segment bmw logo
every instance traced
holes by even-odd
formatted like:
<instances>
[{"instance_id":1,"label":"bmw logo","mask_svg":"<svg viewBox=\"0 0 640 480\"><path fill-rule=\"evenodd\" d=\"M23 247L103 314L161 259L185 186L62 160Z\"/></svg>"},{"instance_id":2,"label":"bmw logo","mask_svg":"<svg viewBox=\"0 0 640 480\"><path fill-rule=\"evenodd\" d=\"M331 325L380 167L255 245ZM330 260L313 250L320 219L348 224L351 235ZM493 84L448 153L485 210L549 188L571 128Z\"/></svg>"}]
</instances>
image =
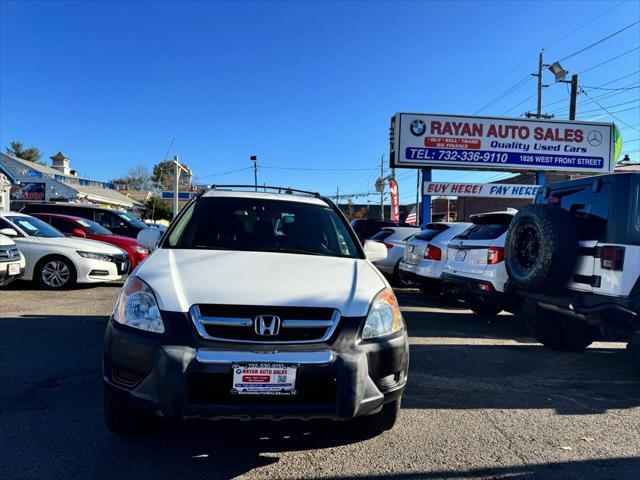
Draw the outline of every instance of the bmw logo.
<instances>
[{"instance_id":1,"label":"bmw logo","mask_svg":"<svg viewBox=\"0 0 640 480\"><path fill-rule=\"evenodd\" d=\"M425 133L426 129L426 125L425 124L422 120L418 119L415 120L410 123L410 130L413 135L417 136L421 136Z\"/></svg>"}]
</instances>

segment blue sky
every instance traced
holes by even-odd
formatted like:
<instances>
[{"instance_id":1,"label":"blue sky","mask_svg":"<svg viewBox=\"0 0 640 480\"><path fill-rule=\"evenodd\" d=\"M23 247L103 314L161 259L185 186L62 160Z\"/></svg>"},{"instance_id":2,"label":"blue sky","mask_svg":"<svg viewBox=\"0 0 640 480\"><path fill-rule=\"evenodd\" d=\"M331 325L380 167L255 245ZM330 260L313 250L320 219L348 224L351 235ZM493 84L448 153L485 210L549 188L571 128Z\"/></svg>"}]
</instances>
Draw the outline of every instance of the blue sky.
<instances>
[{"instance_id":1,"label":"blue sky","mask_svg":"<svg viewBox=\"0 0 640 480\"><path fill-rule=\"evenodd\" d=\"M191 167L199 181L210 183L253 183L253 172L248 169L224 175L218 174L250 167L249 155L259 155L259 182L317 190L327 194L373 191L382 154L387 162L389 117L397 111L473 114L536 69L538 51L545 46L547 62L566 56L640 19L640 2L480 2L82 2L0 2L0 144L4 147L13 139L40 148L47 158L62 149L82 175L104 180L119 176L138 162L150 166L162 160L173 137L175 141L172 151ZM640 83L640 27L636 26L562 63L571 73L581 72L581 85L619 88ZM631 127L621 125L626 150L638 159L640 112L638 101L640 89L618 91L591 90L592 95L616 94L600 101ZM516 116L535 108L535 98L522 102L536 91L534 78L480 113ZM569 97L564 83L544 89L545 110L565 119ZM501 178L495 173L436 171L434 179L477 181ZM398 171L401 200L405 203L415 199L415 171ZM578 119L614 120L594 104L580 106L587 99L579 97ZM599 67L592 67L631 50L626 54ZM551 73L544 80L552 84Z\"/></svg>"}]
</instances>

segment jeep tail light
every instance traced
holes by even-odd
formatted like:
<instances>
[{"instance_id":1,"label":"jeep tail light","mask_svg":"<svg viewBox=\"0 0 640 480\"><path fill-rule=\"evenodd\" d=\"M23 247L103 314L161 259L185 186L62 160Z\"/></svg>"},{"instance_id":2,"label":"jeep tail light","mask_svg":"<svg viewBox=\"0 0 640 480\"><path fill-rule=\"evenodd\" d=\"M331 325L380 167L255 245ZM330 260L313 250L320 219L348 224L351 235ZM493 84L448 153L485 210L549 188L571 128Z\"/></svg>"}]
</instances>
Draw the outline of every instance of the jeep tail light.
<instances>
[{"instance_id":1,"label":"jeep tail light","mask_svg":"<svg viewBox=\"0 0 640 480\"><path fill-rule=\"evenodd\" d=\"M624 261L625 247L617 246L603 246L601 248L600 257L601 269L615 270L619 271L623 270Z\"/></svg>"},{"instance_id":2,"label":"jeep tail light","mask_svg":"<svg viewBox=\"0 0 640 480\"><path fill-rule=\"evenodd\" d=\"M441 249L431 244L428 244L425 252L424 257L426 259L440 261L442 257L442 253Z\"/></svg>"},{"instance_id":3,"label":"jeep tail light","mask_svg":"<svg viewBox=\"0 0 640 480\"><path fill-rule=\"evenodd\" d=\"M492 265L500 263L504 260L504 248L500 247L489 247L487 257L487 264Z\"/></svg>"},{"instance_id":4,"label":"jeep tail light","mask_svg":"<svg viewBox=\"0 0 640 480\"><path fill-rule=\"evenodd\" d=\"M386 247L388 251L389 250L393 248L393 245L388 243L382 242L385 247Z\"/></svg>"}]
</instances>

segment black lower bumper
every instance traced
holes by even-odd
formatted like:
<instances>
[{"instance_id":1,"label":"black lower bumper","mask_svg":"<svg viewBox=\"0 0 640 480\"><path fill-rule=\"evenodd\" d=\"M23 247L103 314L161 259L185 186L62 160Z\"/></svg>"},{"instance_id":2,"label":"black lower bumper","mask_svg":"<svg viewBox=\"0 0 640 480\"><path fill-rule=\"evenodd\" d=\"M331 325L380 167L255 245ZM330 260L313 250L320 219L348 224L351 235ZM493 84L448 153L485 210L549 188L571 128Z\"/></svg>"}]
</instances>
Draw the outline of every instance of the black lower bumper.
<instances>
[{"instance_id":1,"label":"black lower bumper","mask_svg":"<svg viewBox=\"0 0 640 480\"><path fill-rule=\"evenodd\" d=\"M517 306L517 297L510 292L503 292L497 291L493 285L489 282L457 275L446 272L442 273L442 290L448 295L459 300L468 302L475 301L480 301L487 304L495 305L505 310L513 311Z\"/></svg>"},{"instance_id":2,"label":"black lower bumper","mask_svg":"<svg viewBox=\"0 0 640 480\"><path fill-rule=\"evenodd\" d=\"M346 419L378 412L384 404L400 397L406 383L408 364L408 340L404 333L380 341L354 342L346 341L353 336L348 325L343 325L342 332L331 344L250 346L219 342L206 344L196 342L189 346L172 345L167 338L162 339L132 331L111 321L106 331L103 376L106 387L129 392L136 407L170 418L189 418L193 417L253 419L316 418ZM272 363L296 366L296 395L240 395L231 393L232 383L232 364Z\"/></svg>"},{"instance_id":3,"label":"black lower bumper","mask_svg":"<svg viewBox=\"0 0 640 480\"><path fill-rule=\"evenodd\" d=\"M8 275L8 271L5 267L5 270L1 271L0 272L0 285L8 284L9 283L20 278L24 275L25 272L25 268L21 268L19 274L15 275Z\"/></svg>"}]
</instances>

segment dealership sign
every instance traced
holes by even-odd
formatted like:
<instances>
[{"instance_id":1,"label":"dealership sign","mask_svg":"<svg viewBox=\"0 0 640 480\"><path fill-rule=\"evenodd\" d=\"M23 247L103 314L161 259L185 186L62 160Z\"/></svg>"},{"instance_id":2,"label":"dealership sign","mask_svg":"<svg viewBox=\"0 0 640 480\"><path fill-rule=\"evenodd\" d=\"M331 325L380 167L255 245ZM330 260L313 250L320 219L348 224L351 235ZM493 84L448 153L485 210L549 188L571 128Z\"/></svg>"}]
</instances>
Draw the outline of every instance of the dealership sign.
<instances>
[{"instance_id":1,"label":"dealership sign","mask_svg":"<svg viewBox=\"0 0 640 480\"><path fill-rule=\"evenodd\" d=\"M45 200L46 184L42 182L28 182L24 183L18 184L12 186L10 192L10 200L32 200L36 201L41 200Z\"/></svg>"},{"instance_id":2,"label":"dealership sign","mask_svg":"<svg viewBox=\"0 0 640 480\"><path fill-rule=\"evenodd\" d=\"M399 168L406 167L411 168L420 167L473 169L484 170L539 170L602 173L613 171L614 163L615 125L608 123L600 123L538 120L425 114L399 113L392 117L391 134L391 167Z\"/></svg>"},{"instance_id":3,"label":"dealership sign","mask_svg":"<svg viewBox=\"0 0 640 480\"><path fill-rule=\"evenodd\" d=\"M538 185L504 184L487 183L489 184L475 183L437 182L424 182L423 187L423 194L431 196L483 197L506 198L515 198L530 199L534 197L542 186Z\"/></svg>"}]
</instances>

